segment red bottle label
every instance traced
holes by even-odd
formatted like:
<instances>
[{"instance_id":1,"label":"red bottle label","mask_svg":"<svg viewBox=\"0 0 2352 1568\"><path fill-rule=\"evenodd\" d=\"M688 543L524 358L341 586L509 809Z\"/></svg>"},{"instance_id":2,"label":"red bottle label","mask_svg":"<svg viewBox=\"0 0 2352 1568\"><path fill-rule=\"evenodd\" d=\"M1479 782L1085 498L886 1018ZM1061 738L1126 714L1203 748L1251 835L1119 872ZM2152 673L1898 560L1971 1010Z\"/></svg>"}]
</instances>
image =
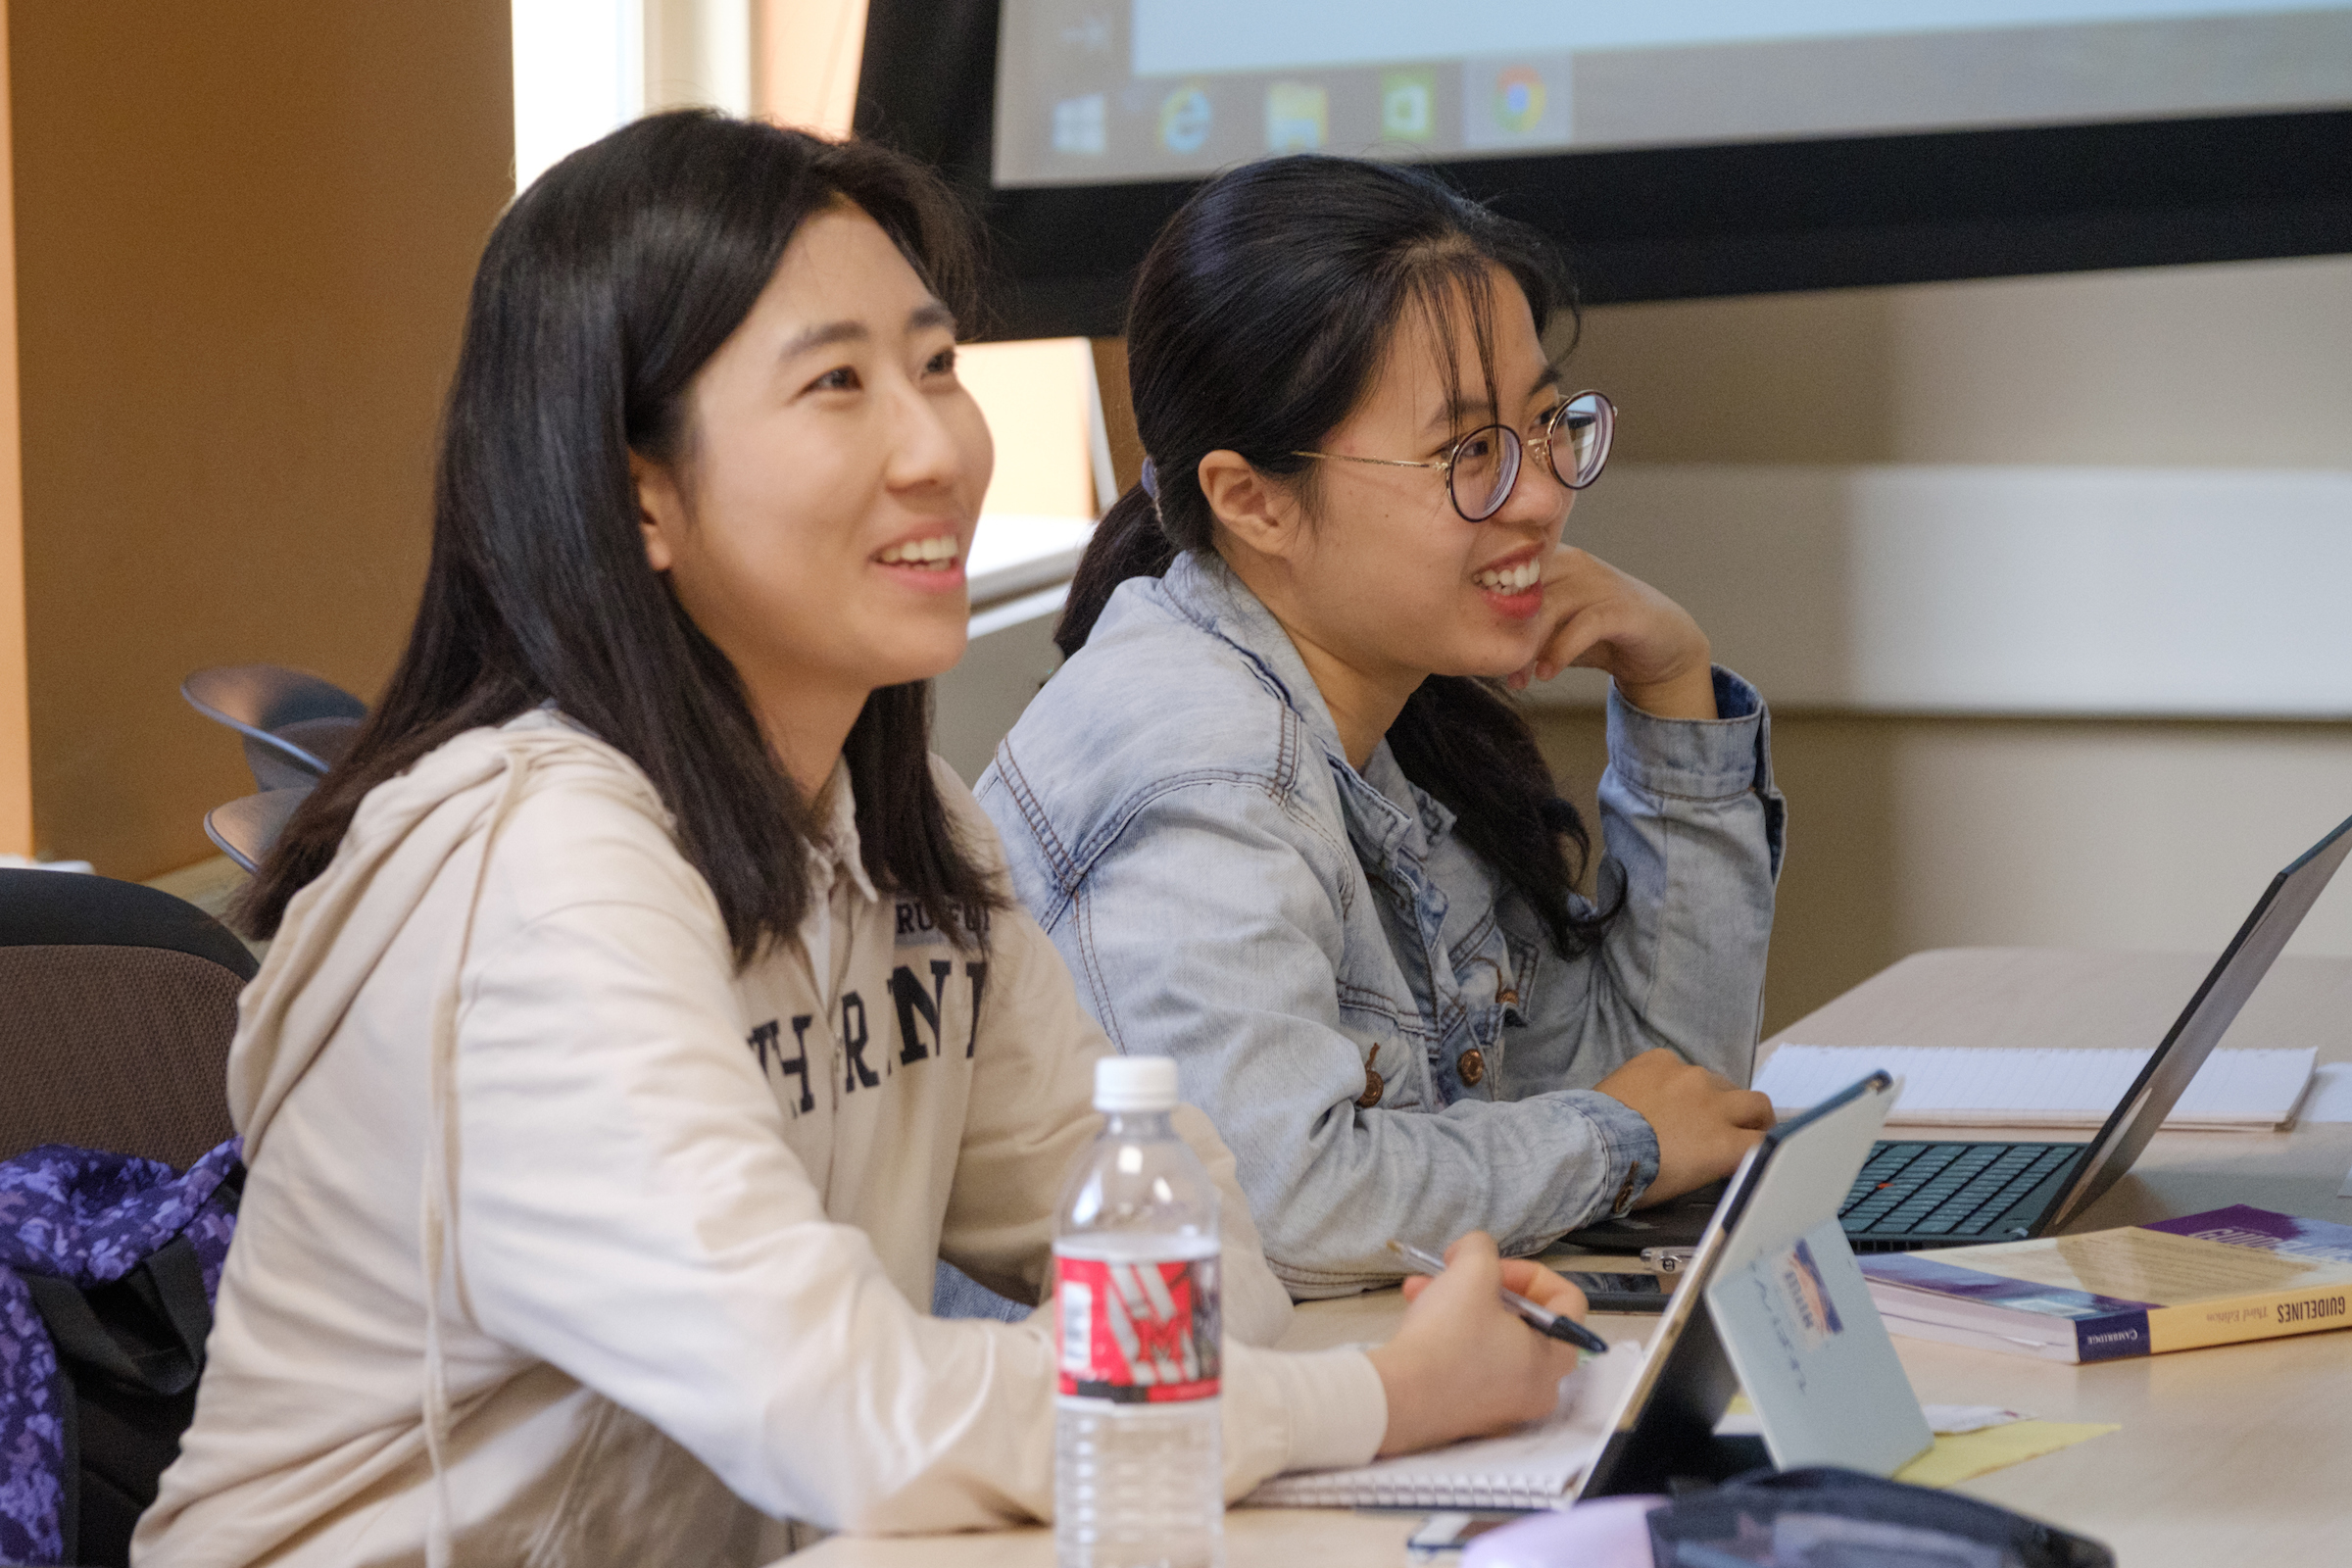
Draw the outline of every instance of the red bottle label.
<instances>
[{"instance_id":1,"label":"red bottle label","mask_svg":"<svg viewBox=\"0 0 2352 1568\"><path fill-rule=\"evenodd\" d=\"M1125 1402L1171 1402L1215 1396L1219 1391L1221 1352L1218 1260L1214 1257L1167 1262L1133 1262L1055 1255L1055 1313L1061 1394Z\"/></svg>"}]
</instances>

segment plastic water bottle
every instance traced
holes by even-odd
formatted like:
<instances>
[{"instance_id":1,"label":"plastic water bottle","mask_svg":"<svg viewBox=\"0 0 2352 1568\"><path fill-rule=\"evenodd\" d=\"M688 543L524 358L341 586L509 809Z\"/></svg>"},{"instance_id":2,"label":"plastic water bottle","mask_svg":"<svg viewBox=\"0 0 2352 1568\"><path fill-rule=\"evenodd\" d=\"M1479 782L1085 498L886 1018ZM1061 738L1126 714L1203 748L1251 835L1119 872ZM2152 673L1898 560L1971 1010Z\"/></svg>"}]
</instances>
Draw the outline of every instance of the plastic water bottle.
<instances>
[{"instance_id":1,"label":"plastic water bottle","mask_svg":"<svg viewBox=\"0 0 2352 1568\"><path fill-rule=\"evenodd\" d=\"M1220 1415L1221 1305L1217 1193L1200 1162L1170 1125L1178 1095L1174 1062L1166 1057L1109 1057L1097 1062L1095 1104L1108 1122L1064 1188L1056 1228L1054 1304L1059 1373L1056 1420L1055 1539L1057 1568L1219 1568L1224 1558Z\"/></svg>"}]
</instances>

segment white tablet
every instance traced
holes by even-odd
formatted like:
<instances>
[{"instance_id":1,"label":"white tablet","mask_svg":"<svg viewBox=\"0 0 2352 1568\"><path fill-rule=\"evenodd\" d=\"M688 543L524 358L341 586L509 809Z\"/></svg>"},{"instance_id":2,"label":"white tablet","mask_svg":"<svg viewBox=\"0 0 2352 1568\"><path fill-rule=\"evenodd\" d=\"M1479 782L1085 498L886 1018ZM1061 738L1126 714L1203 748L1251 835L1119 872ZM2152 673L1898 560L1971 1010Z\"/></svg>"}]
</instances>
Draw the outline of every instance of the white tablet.
<instances>
[{"instance_id":1,"label":"white tablet","mask_svg":"<svg viewBox=\"0 0 2352 1568\"><path fill-rule=\"evenodd\" d=\"M1666 1492L1679 1479L1717 1481L1760 1465L1835 1464L1886 1476L1934 1442L1838 1223L1838 1212L1899 1091L1895 1080L1881 1071L1768 1133L1734 1174L1671 1300L1579 1496ZM1714 1430L1743 1385L1760 1418L1764 1439L1718 1438Z\"/></svg>"}]
</instances>

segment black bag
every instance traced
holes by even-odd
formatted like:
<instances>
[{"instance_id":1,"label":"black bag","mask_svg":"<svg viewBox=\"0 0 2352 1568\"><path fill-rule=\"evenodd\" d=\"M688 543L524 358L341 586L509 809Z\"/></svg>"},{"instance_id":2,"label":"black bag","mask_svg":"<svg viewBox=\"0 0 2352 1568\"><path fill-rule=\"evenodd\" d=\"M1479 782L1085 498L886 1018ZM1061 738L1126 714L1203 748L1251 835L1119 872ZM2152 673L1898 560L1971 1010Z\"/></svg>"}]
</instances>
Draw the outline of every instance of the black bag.
<instances>
[{"instance_id":1,"label":"black bag","mask_svg":"<svg viewBox=\"0 0 2352 1568\"><path fill-rule=\"evenodd\" d=\"M167 1243L121 1279L85 1290L59 1278L21 1273L73 1389L65 1407L64 1515L66 1561L78 1564L127 1566L130 1537L140 1513L155 1500L160 1475L177 1455L180 1436L191 1420L212 1314L194 1247L184 1236Z\"/></svg>"},{"instance_id":2,"label":"black bag","mask_svg":"<svg viewBox=\"0 0 2352 1568\"><path fill-rule=\"evenodd\" d=\"M1655 1568L2116 1568L2113 1553L2104 1545L1983 1501L1835 1467L1810 1467L1782 1472L1752 1472L1711 1489L1679 1496L1647 1515Z\"/></svg>"},{"instance_id":3,"label":"black bag","mask_svg":"<svg viewBox=\"0 0 2352 1568\"><path fill-rule=\"evenodd\" d=\"M210 1152L183 1174L152 1160L52 1144L0 1163L0 1562L127 1565L130 1538L192 1418L213 1315L208 1287L224 1263L245 1175L234 1140Z\"/></svg>"}]
</instances>

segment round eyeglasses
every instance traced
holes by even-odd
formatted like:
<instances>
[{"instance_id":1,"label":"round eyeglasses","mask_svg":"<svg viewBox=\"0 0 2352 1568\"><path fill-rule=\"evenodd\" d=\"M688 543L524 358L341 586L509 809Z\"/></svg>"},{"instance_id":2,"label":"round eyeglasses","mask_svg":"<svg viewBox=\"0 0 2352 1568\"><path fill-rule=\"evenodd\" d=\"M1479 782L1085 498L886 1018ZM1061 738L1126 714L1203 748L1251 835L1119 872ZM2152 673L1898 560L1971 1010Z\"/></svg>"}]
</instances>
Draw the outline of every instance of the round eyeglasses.
<instances>
[{"instance_id":1,"label":"round eyeglasses","mask_svg":"<svg viewBox=\"0 0 2352 1568\"><path fill-rule=\"evenodd\" d=\"M1596 481L1606 461L1613 432L1614 407L1603 393L1588 390L1566 399L1545 417L1536 435L1524 439L1508 425L1495 423L1471 431L1455 443L1445 458L1425 461L1385 459L1311 451L1293 452L1294 457L1437 469L1445 473L1451 502L1463 519L1476 522L1492 517L1504 506L1515 489L1527 448L1539 450L1557 480L1569 490L1580 490Z\"/></svg>"}]
</instances>

